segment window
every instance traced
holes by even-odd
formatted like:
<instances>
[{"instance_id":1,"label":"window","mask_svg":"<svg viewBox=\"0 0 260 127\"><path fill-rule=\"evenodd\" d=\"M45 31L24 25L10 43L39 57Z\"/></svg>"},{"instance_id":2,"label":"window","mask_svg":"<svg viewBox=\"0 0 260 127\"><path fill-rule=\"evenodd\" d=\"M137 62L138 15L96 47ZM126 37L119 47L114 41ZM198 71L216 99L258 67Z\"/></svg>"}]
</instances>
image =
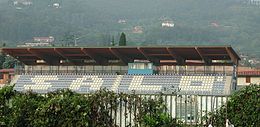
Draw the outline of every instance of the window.
<instances>
[{"instance_id":1,"label":"window","mask_svg":"<svg viewBox=\"0 0 260 127\"><path fill-rule=\"evenodd\" d=\"M3 79L3 75L4 74L0 73L0 79Z\"/></svg>"},{"instance_id":2,"label":"window","mask_svg":"<svg viewBox=\"0 0 260 127\"><path fill-rule=\"evenodd\" d=\"M246 77L246 83L251 83L251 78L250 77Z\"/></svg>"},{"instance_id":3,"label":"window","mask_svg":"<svg viewBox=\"0 0 260 127\"><path fill-rule=\"evenodd\" d=\"M153 69L153 64L151 63L129 63L129 64L128 68L131 69Z\"/></svg>"}]
</instances>

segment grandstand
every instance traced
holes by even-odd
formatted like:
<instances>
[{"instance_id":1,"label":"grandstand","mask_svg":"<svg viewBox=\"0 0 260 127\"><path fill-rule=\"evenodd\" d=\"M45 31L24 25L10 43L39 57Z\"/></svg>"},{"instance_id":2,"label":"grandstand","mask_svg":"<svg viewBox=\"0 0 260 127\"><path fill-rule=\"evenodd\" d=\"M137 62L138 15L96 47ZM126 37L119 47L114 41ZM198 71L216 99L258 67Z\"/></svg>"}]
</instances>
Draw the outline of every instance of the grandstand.
<instances>
[{"instance_id":1,"label":"grandstand","mask_svg":"<svg viewBox=\"0 0 260 127\"><path fill-rule=\"evenodd\" d=\"M3 52L22 62L15 67L15 75L10 84L15 84L14 89L21 92L32 91L38 93L43 94L61 89L69 89L81 94L87 94L104 88L119 93L137 94L146 97L151 97L163 94L168 111L170 116L184 120L187 123L198 123L204 115L222 106L227 100L229 95L236 89L237 83L237 66L240 59L232 47L228 46L165 46L143 47L131 47L125 46L121 47L99 47L49 48L2 48ZM123 118L129 123L133 122L133 115L130 111L120 108L117 113L113 115L119 121L118 125L126 126L128 123L121 123ZM121 115L127 112L129 116Z\"/></svg>"},{"instance_id":2,"label":"grandstand","mask_svg":"<svg viewBox=\"0 0 260 127\"><path fill-rule=\"evenodd\" d=\"M3 52L10 55L19 60L22 64L16 66L16 75L11 82L15 85L14 89L18 91L26 91L31 90L40 93L45 93L61 89L68 89L80 93L89 93L104 88L117 92L133 93L133 92L141 94L174 93L204 95L229 95L236 86L236 66L238 63L239 57L231 47L227 46L206 47L206 46L165 46L161 47L108 47L74 48L4 48Z\"/></svg>"}]
</instances>

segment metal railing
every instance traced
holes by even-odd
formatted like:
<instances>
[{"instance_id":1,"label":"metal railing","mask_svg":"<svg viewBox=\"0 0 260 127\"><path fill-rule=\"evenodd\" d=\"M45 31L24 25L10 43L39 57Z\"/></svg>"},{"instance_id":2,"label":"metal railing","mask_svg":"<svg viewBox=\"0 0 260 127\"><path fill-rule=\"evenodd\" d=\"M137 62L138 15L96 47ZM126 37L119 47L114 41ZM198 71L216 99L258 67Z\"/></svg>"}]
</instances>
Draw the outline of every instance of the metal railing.
<instances>
[{"instance_id":1,"label":"metal railing","mask_svg":"<svg viewBox=\"0 0 260 127\"><path fill-rule=\"evenodd\" d=\"M208 119L202 120L204 118L209 118L208 113L215 111L221 107L226 103L230 96L226 95L217 96L205 95L172 95L174 94L164 95L152 94L150 95L138 95L139 97L144 98L155 98L161 96L163 99L166 106L165 111L170 117L175 118L183 122L183 124L188 125L197 125L201 126L206 124L207 120ZM116 124L120 127L125 127L131 125L135 125L134 120L138 111L138 105L133 106L134 109L129 109L128 106L128 102L126 101L122 101L122 99L119 99L118 107L115 111L111 111L111 115L115 121Z\"/></svg>"},{"instance_id":2,"label":"metal railing","mask_svg":"<svg viewBox=\"0 0 260 127\"><path fill-rule=\"evenodd\" d=\"M32 70L16 69L15 73L18 74L118 74L122 75L127 74L127 70ZM181 72L169 71L159 71L158 74L219 74L232 75L232 72L225 72L217 71L213 72L197 71L196 72L192 71Z\"/></svg>"},{"instance_id":3,"label":"metal railing","mask_svg":"<svg viewBox=\"0 0 260 127\"><path fill-rule=\"evenodd\" d=\"M34 71L28 70L16 70L16 72L15 73L19 75L24 74L75 74L73 75L82 74L119 74L124 75L122 74L127 74L127 70L112 70L114 71L107 70L109 71L101 70L94 70L96 71L90 70L32 70Z\"/></svg>"}]
</instances>

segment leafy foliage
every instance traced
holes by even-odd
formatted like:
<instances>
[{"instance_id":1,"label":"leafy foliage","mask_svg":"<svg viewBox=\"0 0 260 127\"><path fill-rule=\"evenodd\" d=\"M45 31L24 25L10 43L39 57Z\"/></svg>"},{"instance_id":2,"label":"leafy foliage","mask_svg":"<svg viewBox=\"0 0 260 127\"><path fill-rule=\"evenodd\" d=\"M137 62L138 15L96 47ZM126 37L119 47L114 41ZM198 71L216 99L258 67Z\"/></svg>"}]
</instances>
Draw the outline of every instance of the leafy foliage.
<instances>
[{"instance_id":1,"label":"leafy foliage","mask_svg":"<svg viewBox=\"0 0 260 127\"><path fill-rule=\"evenodd\" d=\"M31 92L29 92L25 94L18 93L13 97L10 104L11 106L11 110L8 124L6 125L11 126L23 127L26 126L34 126L33 120L34 122L35 118L35 110L37 110L38 106L42 104L45 100L46 99L42 96Z\"/></svg>"},{"instance_id":2,"label":"leafy foliage","mask_svg":"<svg viewBox=\"0 0 260 127\"><path fill-rule=\"evenodd\" d=\"M107 127L116 127L115 118L114 116L118 110L120 105L122 109L122 104L124 104L126 109L128 109L135 116L134 123L129 123L128 127L129 126L133 126L142 125L149 127L153 127L162 126L166 127L171 126L176 126L176 120L171 118L169 115L164 112L165 108L163 101L160 97L153 99L144 99L136 95L132 94L116 94L116 93L104 90L96 91L95 93L84 95L75 93L69 90L62 90L50 93L43 95L33 93L29 91L25 93L20 93L12 91L13 87L7 86L0 90L1 103L0 114L0 120L1 126L15 126L19 127L36 126L60 126L58 127L76 126ZM127 117L128 113L123 114Z\"/></svg>"},{"instance_id":3,"label":"leafy foliage","mask_svg":"<svg viewBox=\"0 0 260 127\"><path fill-rule=\"evenodd\" d=\"M180 127L179 121L175 120L177 119L172 119L166 112L166 105L165 105L162 97L160 96L153 99L149 98L150 99L144 99L142 103L142 107L143 106L140 110L139 115L139 119L141 123L141 125L145 126L154 127Z\"/></svg>"},{"instance_id":4,"label":"leafy foliage","mask_svg":"<svg viewBox=\"0 0 260 127\"><path fill-rule=\"evenodd\" d=\"M6 55L0 54L0 67L2 70L2 66L5 61L5 56Z\"/></svg>"},{"instance_id":5,"label":"leafy foliage","mask_svg":"<svg viewBox=\"0 0 260 127\"><path fill-rule=\"evenodd\" d=\"M249 126L256 127L260 126L259 120L260 120L259 114L260 110L260 100L259 96L260 90L260 86L258 85L253 85L252 83L252 85L245 87L242 89L234 93L231 97L227 104L215 112L210 114L210 123L213 123L213 126L217 126L220 127L225 125L225 120L228 119L235 126L239 126L244 127Z\"/></svg>"},{"instance_id":6,"label":"leafy foliage","mask_svg":"<svg viewBox=\"0 0 260 127\"><path fill-rule=\"evenodd\" d=\"M14 68L16 63L19 62L17 60L12 57L8 56L7 57L6 55L5 60L2 65L2 68L8 69L9 68Z\"/></svg>"},{"instance_id":7,"label":"leafy foliage","mask_svg":"<svg viewBox=\"0 0 260 127\"><path fill-rule=\"evenodd\" d=\"M0 91L0 126L14 126L18 127L37 126L58 126L63 127L71 126L116 127L115 119L115 115L124 104L124 109L130 111L125 113L124 112L125 117L134 116L134 123L129 123L128 126L167 127L180 127L184 126L181 122L170 117L166 112L167 110L163 100L162 96L149 97L143 97L133 94L124 94L122 93L118 94L105 90L96 91L95 93L87 94L86 95L75 93L69 90L62 90L42 95L33 93L29 91L25 93L20 93L13 91L13 86L5 86ZM226 119L227 117L233 125L238 126L259 126L259 108L260 101L259 97L260 85L250 85L233 94L230 98L227 104L215 112L211 113L208 122L213 124L213 126L223 127Z\"/></svg>"},{"instance_id":8,"label":"leafy foliage","mask_svg":"<svg viewBox=\"0 0 260 127\"><path fill-rule=\"evenodd\" d=\"M12 109L9 104L10 104L10 100L15 96L15 92L13 90L13 86L6 86L8 87L3 87L0 91L0 126L8 125L8 124L10 121L10 114L12 111Z\"/></svg>"},{"instance_id":9,"label":"leafy foliage","mask_svg":"<svg viewBox=\"0 0 260 127\"><path fill-rule=\"evenodd\" d=\"M4 68L2 69L14 68L16 63L18 63L18 61L12 57L7 55L1 54L0 55L0 69Z\"/></svg>"}]
</instances>

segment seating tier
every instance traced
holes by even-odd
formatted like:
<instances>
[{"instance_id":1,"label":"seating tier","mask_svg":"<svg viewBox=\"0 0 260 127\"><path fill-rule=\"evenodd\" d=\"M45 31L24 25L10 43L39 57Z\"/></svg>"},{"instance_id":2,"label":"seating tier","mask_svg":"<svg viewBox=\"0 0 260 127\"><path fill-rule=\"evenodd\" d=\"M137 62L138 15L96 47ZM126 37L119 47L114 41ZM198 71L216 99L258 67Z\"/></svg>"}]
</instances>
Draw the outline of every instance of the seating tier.
<instances>
[{"instance_id":1,"label":"seating tier","mask_svg":"<svg viewBox=\"0 0 260 127\"><path fill-rule=\"evenodd\" d=\"M173 74L171 75L20 75L15 85L14 89L18 91L24 92L30 90L34 92L41 93L45 93L55 91L61 89L70 89L73 91L80 93L89 93L103 88L117 92L131 93L134 92L140 94L171 93L193 94L204 95L219 95L226 94L231 90L224 90L231 87L228 86L232 83L226 80L228 76L216 74L190 75L185 75Z\"/></svg>"}]
</instances>

